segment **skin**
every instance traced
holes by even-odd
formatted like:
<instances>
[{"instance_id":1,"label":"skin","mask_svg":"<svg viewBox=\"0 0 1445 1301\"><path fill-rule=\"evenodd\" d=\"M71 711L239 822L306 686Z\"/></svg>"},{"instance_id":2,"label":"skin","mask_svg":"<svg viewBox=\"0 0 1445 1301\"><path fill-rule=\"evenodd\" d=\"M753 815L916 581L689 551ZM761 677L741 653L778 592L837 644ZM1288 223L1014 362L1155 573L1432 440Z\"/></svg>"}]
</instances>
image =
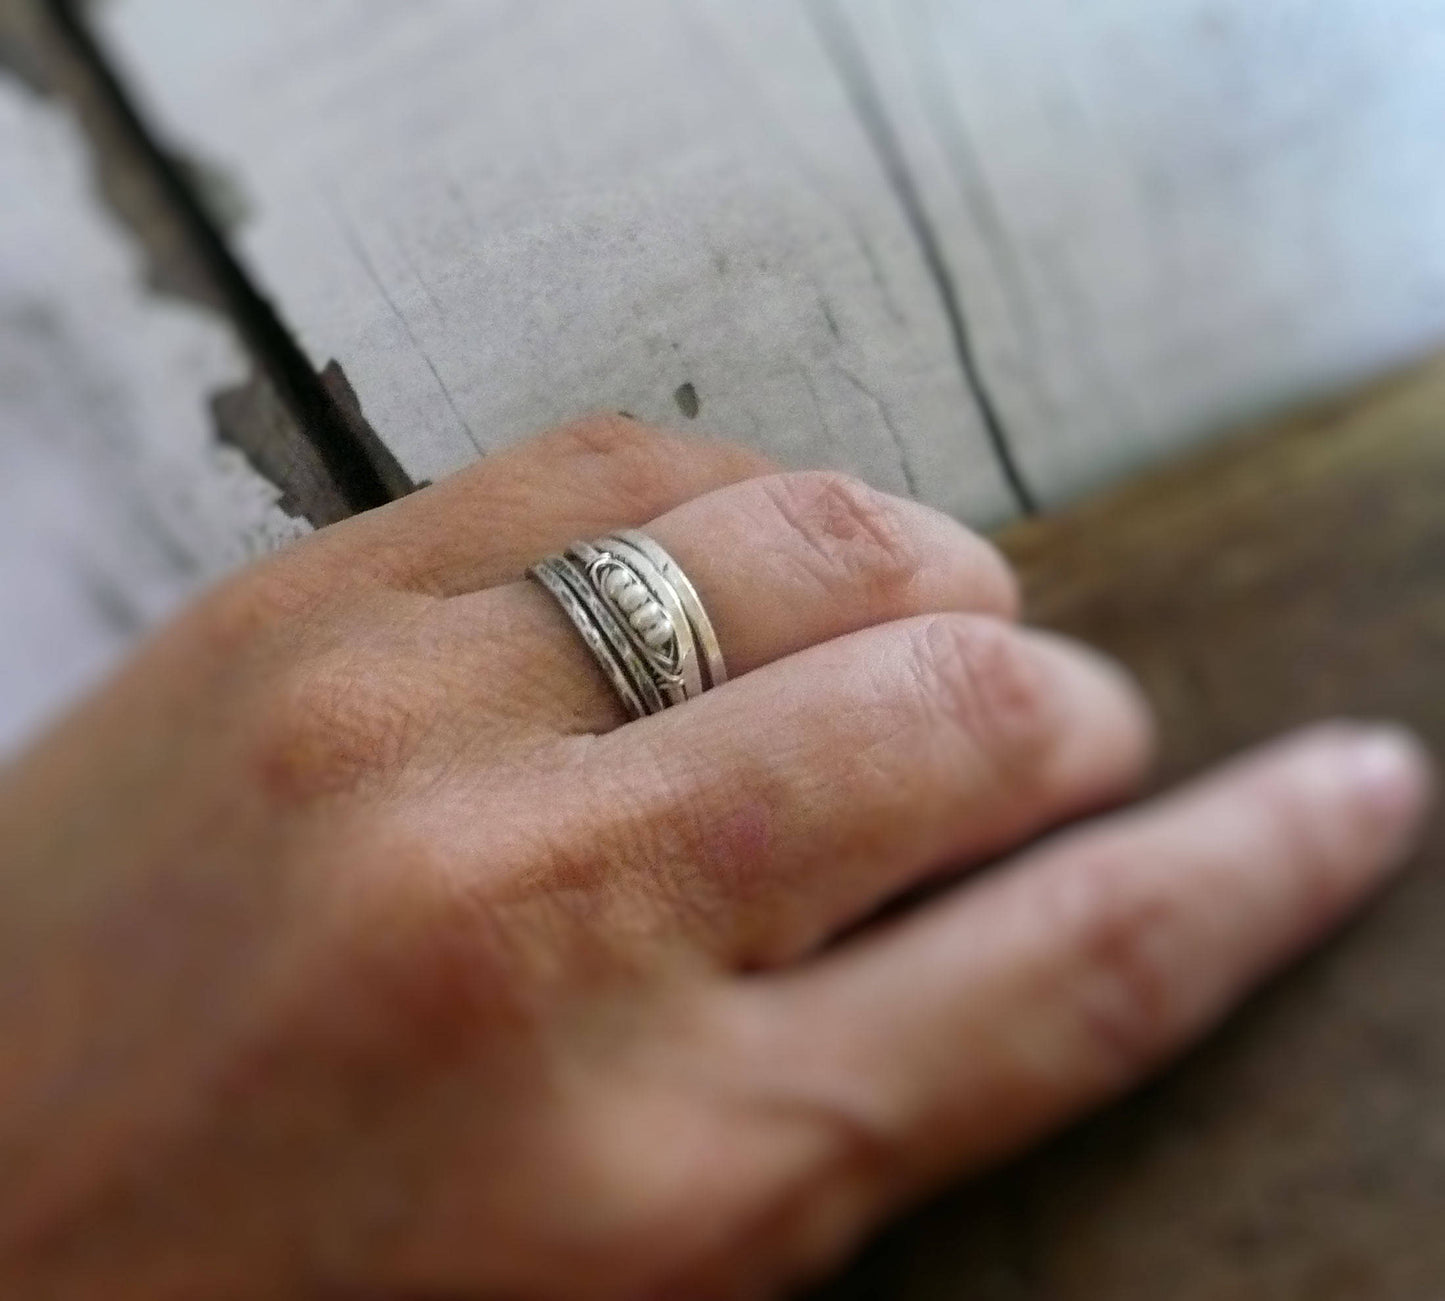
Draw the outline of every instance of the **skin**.
<instances>
[{"instance_id":1,"label":"skin","mask_svg":"<svg viewBox=\"0 0 1445 1301\"><path fill-rule=\"evenodd\" d=\"M1402 861L1427 805L1428 763L1403 732L1338 721L1284 740L1159 801L1114 812L1143 776L1151 743L1146 708L1121 671L1083 648L1018 626L1014 580L991 546L945 517L832 474L779 474L747 451L593 420L521 445L400 503L325 531L237 577L188 612L0 780L0 1296L19 1298L746 1298L772 1295L834 1264L881 1218L947 1178L996 1162L1130 1084L1207 1029L1249 986L1324 933ZM645 525L684 565L708 601L734 680L663 715L629 724L565 617L523 571L539 554L623 524ZM959 878L924 904L860 927L891 899L945 872Z\"/></svg>"}]
</instances>

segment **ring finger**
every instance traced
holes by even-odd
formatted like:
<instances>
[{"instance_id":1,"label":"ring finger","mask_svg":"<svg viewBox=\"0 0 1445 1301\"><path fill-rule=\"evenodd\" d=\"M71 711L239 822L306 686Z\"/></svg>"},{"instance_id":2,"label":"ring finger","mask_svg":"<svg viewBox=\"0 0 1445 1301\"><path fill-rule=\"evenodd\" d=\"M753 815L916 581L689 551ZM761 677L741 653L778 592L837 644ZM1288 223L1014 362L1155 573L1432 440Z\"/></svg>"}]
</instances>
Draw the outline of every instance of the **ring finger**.
<instances>
[{"instance_id":1,"label":"ring finger","mask_svg":"<svg viewBox=\"0 0 1445 1301\"><path fill-rule=\"evenodd\" d=\"M948 611L1012 617L1017 610L1017 591L1009 569L992 545L939 511L879 492L849 477L829 472L807 472L754 478L714 491L667 512L646 530L672 554L697 588L721 643L729 674L734 677L810 646L869 626L915 615ZM553 733L604 732L626 720L626 712L553 598L536 585L525 582L453 599L455 616L492 655L493 675Z\"/></svg>"}]
</instances>

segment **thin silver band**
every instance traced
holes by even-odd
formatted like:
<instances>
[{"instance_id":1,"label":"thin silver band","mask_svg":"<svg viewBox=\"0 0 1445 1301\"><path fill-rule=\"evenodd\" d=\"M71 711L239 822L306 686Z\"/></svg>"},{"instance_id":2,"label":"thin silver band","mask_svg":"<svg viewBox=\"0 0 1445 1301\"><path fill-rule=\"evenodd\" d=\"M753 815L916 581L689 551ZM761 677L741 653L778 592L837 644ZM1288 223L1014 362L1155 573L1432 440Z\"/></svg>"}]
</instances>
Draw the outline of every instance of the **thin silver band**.
<instances>
[{"instance_id":1,"label":"thin silver band","mask_svg":"<svg viewBox=\"0 0 1445 1301\"><path fill-rule=\"evenodd\" d=\"M554 569L554 561L549 558L529 568L529 575L544 586L556 600L571 621L631 716L635 718L644 717L648 711L627 673L613 653L607 640L582 600L577 596L569 582Z\"/></svg>"},{"instance_id":2,"label":"thin silver band","mask_svg":"<svg viewBox=\"0 0 1445 1301\"><path fill-rule=\"evenodd\" d=\"M569 584L574 594L585 607L641 701L645 714L659 712L669 704L662 691L662 686L633 645L626 629L602 594L586 568L569 555L556 555L546 561L552 571Z\"/></svg>"},{"instance_id":3,"label":"thin silver band","mask_svg":"<svg viewBox=\"0 0 1445 1301\"><path fill-rule=\"evenodd\" d=\"M618 541L629 544L649 559L667 582L675 589L708 671L708 680L703 689L717 687L728 679L720 643L699 594L681 567L662 547L646 534L636 529L620 529L613 536ZM601 545L606 545L608 539L603 539Z\"/></svg>"}]
</instances>

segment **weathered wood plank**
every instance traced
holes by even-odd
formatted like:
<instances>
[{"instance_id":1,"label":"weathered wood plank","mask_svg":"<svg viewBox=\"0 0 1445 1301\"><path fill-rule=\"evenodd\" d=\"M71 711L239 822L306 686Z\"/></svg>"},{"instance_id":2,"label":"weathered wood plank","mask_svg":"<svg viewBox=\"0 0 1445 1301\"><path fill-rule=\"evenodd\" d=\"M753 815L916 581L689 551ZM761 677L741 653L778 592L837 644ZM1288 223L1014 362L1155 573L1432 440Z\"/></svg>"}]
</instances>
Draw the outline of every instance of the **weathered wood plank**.
<instances>
[{"instance_id":1,"label":"weathered wood plank","mask_svg":"<svg viewBox=\"0 0 1445 1301\"><path fill-rule=\"evenodd\" d=\"M137 636L204 582L248 556L295 534L301 526L276 507L278 492L246 466L237 453L216 446L208 414L208 394L240 377L244 365L231 335L213 315L147 289L138 252L94 199L87 147L67 114L9 79L0 78L0 339L0 587L4 600L4 635L0 637L0 754L113 664Z\"/></svg>"},{"instance_id":2,"label":"weathered wood plank","mask_svg":"<svg viewBox=\"0 0 1445 1301\"><path fill-rule=\"evenodd\" d=\"M436 477L484 449L588 408L619 407L658 421L697 420L801 462L839 464L985 523L1013 510L982 417L993 411L1037 495L1053 503L1263 408L1354 380L1445 340L1445 92L1445 16L1432 0L1110 0L1097 4L915 0L660 0L434 3L122 0L98 9L103 34L166 135L226 167L253 214L238 239L247 261L318 364L339 357L371 419L414 477Z\"/></svg>"},{"instance_id":3,"label":"weathered wood plank","mask_svg":"<svg viewBox=\"0 0 1445 1301\"><path fill-rule=\"evenodd\" d=\"M892 489L915 492L969 515L999 518L1011 509L973 401L958 371L940 298L876 158L801 9L762 1L434 4L422 8L336 2L297 8L283 0L197 6L142 0L101 13L106 33L169 135L231 171L252 215L238 236L245 258L315 360L340 359L368 415L414 478L435 478L490 447L590 409L620 408L652 420L699 423L763 444L790 462L843 464Z\"/></svg>"},{"instance_id":4,"label":"weathered wood plank","mask_svg":"<svg viewBox=\"0 0 1445 1301\"><path fill-rule=\"evenodd\" d=\"M1025 475L1045 504L1058 502L1200 438L1321 391L1337 391L1437 347L1445 332L1445 59L1445 10L1434 0L1099 0L1031 0L1026 5L969 0L822 0L863 48L974 324L980 363Z\"/></svg>"},{"instance_id":5,"label":"weathered wood plank","mask_svg":"<svg viewBox=\"0 0 1445 1301\"><path fill-rule=\"evenodd\" d=\"M1445 920L1445 815L1438 816L1416 869L1356 927L1272 990L1163 1082L998 1177L958 1190L883 1237L826 1297L1011 1301L1420 1301L1445 1291L1445 1090L1445 993L1439 943ZM1445 360L1350 401L1220 447L1053 517L1004 533L1003 544L1023 574L1033 617L1111 650L1138 674L1161 715L1166 782L1186 774L1245 744L1327 713L1408 719L1445 756Z\"/></svg>"}]
</instances>

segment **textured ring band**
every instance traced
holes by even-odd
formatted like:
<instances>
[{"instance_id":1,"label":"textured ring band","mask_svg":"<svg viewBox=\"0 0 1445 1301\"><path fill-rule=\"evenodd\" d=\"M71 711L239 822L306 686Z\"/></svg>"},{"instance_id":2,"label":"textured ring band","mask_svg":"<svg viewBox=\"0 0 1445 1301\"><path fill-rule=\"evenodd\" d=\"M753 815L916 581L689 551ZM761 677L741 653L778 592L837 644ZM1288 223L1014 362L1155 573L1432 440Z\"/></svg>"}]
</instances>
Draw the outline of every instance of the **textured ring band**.
<instances>
[{"instance_id":1,"label":"textured ring band","mask_svg":"<svg viewBox=\"0 0 1445 1301\"><path fill-rule=\"evenodd\" d=\"M539 563L529 569L529 575L547 589L566 614L603 671L631 716L638 719L649 713L632 680L613 652L608 640L596 623L586 604L577 594L565 576L566 568L557 564L554 557Z\"/></svg>"},{"instance_id":2,"label":"textured ring band","mask_svg":"<svg viewBox=\"0 0 1445 1301\"><path fill-rule=\"evenodd\" d=\"M728 678L720 643L699 594L681 567L663 547L645 533L635 529L621 529L614 536L618 541L633 546L651 561L661 574L675 589L707 668L708 678L703 690L722 685ZM606 545L607 538L600 545Z\"/></svg>"},{"instance_id":3,"label":"textured ring band","mask_svg":"<svg viewBox=\"0 0 1445 1301\"><path fill-rule=\"evenodd\" d=\"M720 646L697 592L675 561L653 539L633 529L592 542L573 542L564 554L547 557L528 572L548 590L567 614L630 713L636 718L688 700L727 679Z\"/></svg>"},{"instance_id":4,"label":"textured ring band","mask_svg":"<svg viewBox=\"0 0 1445 1301\"><path fill-rule=\"evenodd\" d=\"M615 662L628 679L641 702L644 715L659 712L669 704L663 693L661 684L650 670L633 643L628 629L600 590L592 575L570 555L557 555L544 562L551 571L565 582L590 616Z\"/></svg>"},{"instance_id":5,"label":"textured ring band","mask_svg":"<svg viewBox=\"0 0 1445 1301\"><path fill-rule=\"evenodd\" d=\"M597 589L611 605L633 641L634 647L655 673L669 704L676 704L701 693L703 688L695 640L675 588L642 553L612 537L595 543L574 542L567 551L583 564Z\"/></svg>"}]
</instances>

